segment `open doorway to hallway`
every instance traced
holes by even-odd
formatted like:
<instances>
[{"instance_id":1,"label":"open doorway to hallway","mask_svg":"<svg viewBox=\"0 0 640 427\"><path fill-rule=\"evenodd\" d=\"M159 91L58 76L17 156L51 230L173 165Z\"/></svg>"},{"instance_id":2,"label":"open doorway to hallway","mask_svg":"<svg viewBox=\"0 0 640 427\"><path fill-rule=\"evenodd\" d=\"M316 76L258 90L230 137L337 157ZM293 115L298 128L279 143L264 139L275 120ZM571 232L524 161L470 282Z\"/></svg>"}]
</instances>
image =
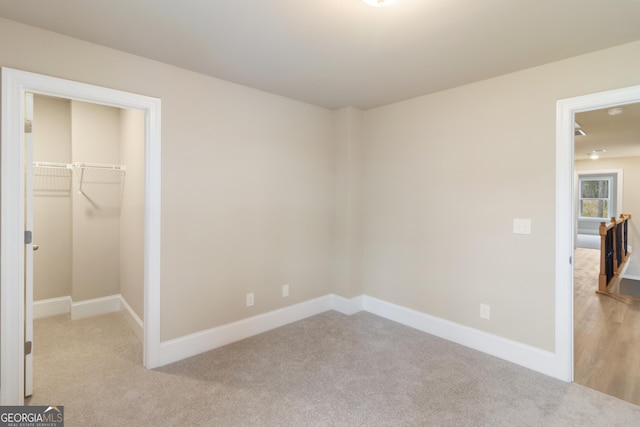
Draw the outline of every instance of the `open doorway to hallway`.
<instances>
[{"instance_id":1,"label":"open doorway to hallway","mask_svg":"<svg viewBox=\"0 0 640 427\"><path fill-rule=\"evenodd\" d=\"M600 222L607 222L623 213L632 215L629 229L630 257L621 275L632 284L623 292L633 294L633 282L640 278L640 263L637 256L633 256L633 244L640 245L638 221L640 215L640 149L640 103L634 103L575 113L574 164L576 178L575 191L575 211L576 231L574 261L574 382L640 405L640 328L636 328L640 321L640 299L604 295L596 293L601 272L601 257L599 228Z\"/></svg>"}]
</instances>

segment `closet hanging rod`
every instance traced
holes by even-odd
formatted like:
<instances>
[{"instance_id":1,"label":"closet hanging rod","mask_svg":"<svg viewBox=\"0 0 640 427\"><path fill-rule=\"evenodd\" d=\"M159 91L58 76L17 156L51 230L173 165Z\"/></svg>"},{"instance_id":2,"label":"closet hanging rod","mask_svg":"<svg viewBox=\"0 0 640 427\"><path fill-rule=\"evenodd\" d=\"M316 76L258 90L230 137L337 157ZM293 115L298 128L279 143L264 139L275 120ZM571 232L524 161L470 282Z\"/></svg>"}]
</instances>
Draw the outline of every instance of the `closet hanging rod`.
<instances>
[{"instance_id":1,"label":"closet hanging rod","mask_svg":"<svg viewBox=\"0 0 640 427\"><path fill-rule=\"evenodd\" d=\"M55 168L59 168L72 169L73 165L65 163L49 162L34 161L33 164L34 167Z\"/></svg>"},{"instance_id":2,"label":"closet hanging rod","mask_svg":"<svg viewBox=\"0 0 640 427\"><path fill-rule=\"evenodd\" d=\"M118 171L126 171L126 166L124 165L107 164L89 163L78 162L69 164L69 163L48 162L34 161L33 164L34 167L57 168L61 168L70 169L77 168L84 169L82 168L104 169Z\"/></svg>"},{"instance_id":3,"label":"closet hanging rod","mask_svg":"<svg viewBox=\"0 0 640 427\"><path fill-rule=\"evenodd\" d=\"M107 164L89 163L85 163L75 162L77 163L73 163L73 167L80 168L84 168L105 169L119 171L126 171L126 166L124 165Z\"/></svg>"},{"instance_id":4,"label":"closet hanging rod","mask_svg":"<svg viewBox=\"0 0 640 427\"><path fill-rule=\"evenodd\" d=\"M100 163L82 163L78 162L74 163L68 163L46 162L33 162L33 167L52 168L62 168L66 169L81 168L106 169L118 171L126 171L127 167L124 165L115 165Z\"/></svg>"}]
</instances>

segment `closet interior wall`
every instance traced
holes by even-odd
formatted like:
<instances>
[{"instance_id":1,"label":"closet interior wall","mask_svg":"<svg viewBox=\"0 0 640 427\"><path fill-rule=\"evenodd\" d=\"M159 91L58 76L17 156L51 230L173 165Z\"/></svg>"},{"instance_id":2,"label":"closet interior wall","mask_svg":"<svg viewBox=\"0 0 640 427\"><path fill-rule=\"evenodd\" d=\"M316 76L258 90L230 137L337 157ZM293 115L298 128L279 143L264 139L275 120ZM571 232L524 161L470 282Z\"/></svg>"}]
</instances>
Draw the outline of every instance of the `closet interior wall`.
<instances>
[{"instance_id":1,"label":"closet interior wall","mask_svg":"<svg viewBox=\"0 0 640 427\"><path fill-rule=\"evenodd\" d=\"M36 171L34 182L34 241L40 248L34 255L34 301L70 296L73 303L119 295L127 302L141 319L143 314L143 261L144 167L144 113L94 104L36 95L34 99L34 149L33 158L35 162L90 163L126 165L127 170L122 182L118 183L118 172L85 169L81 189L80 184L81 169L73 168L64 176L41 178Z\"/></svg>"}]
</instances>

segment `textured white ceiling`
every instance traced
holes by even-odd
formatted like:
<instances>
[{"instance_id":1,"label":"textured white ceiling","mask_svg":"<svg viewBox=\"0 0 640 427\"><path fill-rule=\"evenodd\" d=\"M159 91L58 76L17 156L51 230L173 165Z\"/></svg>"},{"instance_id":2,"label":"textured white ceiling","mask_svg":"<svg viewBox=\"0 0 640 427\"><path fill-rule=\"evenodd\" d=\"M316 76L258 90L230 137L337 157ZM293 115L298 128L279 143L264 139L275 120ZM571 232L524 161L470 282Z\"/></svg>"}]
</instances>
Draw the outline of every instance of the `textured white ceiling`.
<instances>
[{"instance_id":1,"label":"textured white ceiling","mask_svg":"<svg viewBox=\"0 0 640 427\"><path fill-rule=\"evenodd\" d=\"M358 0L0 0L0 16L284 96L333 109L349 105L366 109L640 39L640 0L400 0L385 9L370 7Z\"/></svg>"}]
</instances>

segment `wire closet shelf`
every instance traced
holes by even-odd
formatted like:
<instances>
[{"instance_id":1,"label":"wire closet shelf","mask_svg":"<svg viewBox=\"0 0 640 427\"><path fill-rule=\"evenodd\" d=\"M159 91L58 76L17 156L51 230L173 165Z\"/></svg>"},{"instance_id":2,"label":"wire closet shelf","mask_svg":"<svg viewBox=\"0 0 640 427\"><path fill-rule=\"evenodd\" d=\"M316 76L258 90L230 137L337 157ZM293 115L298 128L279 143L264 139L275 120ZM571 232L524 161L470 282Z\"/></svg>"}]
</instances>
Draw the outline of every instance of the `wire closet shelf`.
<instances>
[{"instance_id":1,"label":"wire closet shelf","mask_svg":"<svg viewBox=\"0 0 640 427\"><path fill-rule=\"evenodd\" d=\"M95 206L94 201L86 192L111 193L116 192L121 195L126 174L126 165L78 162L72 163L42 162L37 161L33 163L34 169L34 191L54 194L69 193L72 188L72 177L74 170L78 178L78 193L84 196Z\"/></svg>"}]
</instances>

